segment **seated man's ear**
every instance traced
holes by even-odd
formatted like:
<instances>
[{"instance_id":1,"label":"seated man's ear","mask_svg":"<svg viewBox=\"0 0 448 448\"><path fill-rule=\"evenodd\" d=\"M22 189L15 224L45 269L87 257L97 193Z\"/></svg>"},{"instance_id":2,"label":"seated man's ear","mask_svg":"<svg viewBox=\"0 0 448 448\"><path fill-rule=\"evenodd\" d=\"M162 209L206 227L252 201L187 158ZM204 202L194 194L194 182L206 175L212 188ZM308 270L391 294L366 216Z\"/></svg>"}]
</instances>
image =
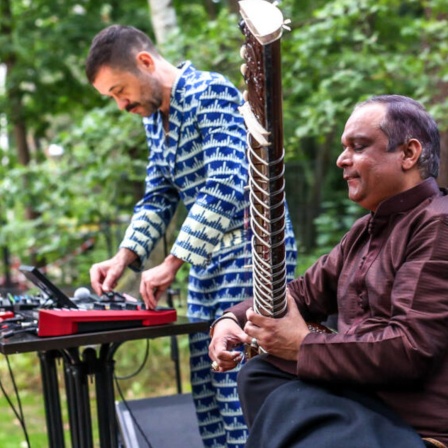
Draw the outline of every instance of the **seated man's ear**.
<instances>
[{"instance_id":1,"label":"seated man's ear","mask_svg":"<svg viewBox=\"0 0 448 448\"><path fill-rule=\"evenodd\" d=\"M422 146L419 140L413 138L403 145L403 154L402 167L405 172L417 166L418 161L422 152Z\"/></svg>"}]
</instances>

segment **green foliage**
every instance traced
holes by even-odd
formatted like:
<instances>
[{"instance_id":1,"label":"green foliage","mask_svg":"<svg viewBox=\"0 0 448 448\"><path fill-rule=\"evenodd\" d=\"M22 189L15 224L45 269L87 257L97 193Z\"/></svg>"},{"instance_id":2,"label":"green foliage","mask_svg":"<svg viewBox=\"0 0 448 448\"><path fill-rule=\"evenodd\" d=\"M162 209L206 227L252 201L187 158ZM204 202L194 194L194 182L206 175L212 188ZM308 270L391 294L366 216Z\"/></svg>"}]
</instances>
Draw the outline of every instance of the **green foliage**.
<instances>
[{"instance_id":1,"label":"green foliage","mask_svg":"<svg viewBox=\"0 0 448 448\"><path fill-rule=\"evenodd\" d=\"M296 275L301 275L309 267L321 256L328 253L341 239L355 221L366 214L366 211L346 198L345 199L324 201L321 205L322 211L315 220L316 231L317 235L315 248L310 252L304 252L299 245L299 252L298 263L296 271Z\"/></svg>"},{"instance_id":2,"label":"green foliage","mask_svg":"<svg viewBox=\"0 0 448 448\"><path fill-rule=\"evenodd\" d=\"M30 444L31 448L44 448L48 447L48 437L46 431L46 425L42 399L40 395L29 390L22 390L21 395L22 405L24 412ZM3 396L0 396L0 409L2 409L2 414L3 418L0 433L0 445L3 448L10 448L27 447L23 431L16 417ZM69 436L67 433L67 441L69 444Z\"/></svg>"},{"instance_id":3,"label":"green foliage","mask_svg":"<svg viewBox=\"0 0 448 448\"><path fill-rule=\"evenodd\" d=\"M379 2L375 0L356 1L352 0L339 0L326 3L322 8L314 10L311 16L298 23L293 22L293 31L285 36L284 53L284 77L286 110L295 112L286 114L288 128L295 131L287 134L300 138L320 137L342 127L354 104L370 95L385 93L395 93L413 96L419 99L427 99L431 93L425 60L432 59L427 52L422 54L422 42L428 41L433 45L439 41L434 32L429 32L435 24L432 20L426 21L418 7L419 2L410 2L407 8L401 0ZM447 24L442 20L438 20L439 25ZM440 63L436 70L443 69ZM300 125L291 123L291 119Z\"/></svg>"},{"instance_id":4,"label":"green foliage","mask_svg":"<svg viewBox=\"0 0 448 448\"><path fill-rule=\"evenodd\" d=\"M175 64L187 59L192 60L197 69L214 71L222 73L238 86L243 87L243 80L239 70L242 61L239 54L239 49L243 42L243 37L237 25L239 18L234 14L229 14L228 9L222 9L216 20L209 20L205 9L199 4L182 3L179 7L179 28L171 35L168 43L164 45L163 50L164 56Z\"/></svg>"},{"instance_id":5,"label":"green foliage","mask_svg":"<svg viewBox=\"0 0 448 448\"><path fill-rule=\"evenodd\" d=\"M111 106L101 109L94 109L85 116L77 128L60 133L58 142L64 149L64 154L56 160L49 158L40 164L33 162L27 166L15 166L0 182L0 196L4 199L8 212L8 219L0 234L0 245L8 242L11 252L20 254L33 253L39 258L51 261L60 258L79 245L87 238L98 233L103 223L116 223L131 212L137 192L141 193L143 182L141 178L144 171L147 152L145 140L140 121L130 114L118 114ZM40 216L32 221L24 221L19 218L25 204L32 204Z\"/></svg>"},{"instance_id":6,"label":"green foliage","mask_svg":"<svg viewBox=\"0 0 448 448\"><path fill-rule=\"evenodd\" d=\"M318 235L316 253L320 255L328 252L339 242L342 237L352 225L355 220L367 213L367 212L349 200L346 199L336 203L329 201L324 201L322 204L323 211L315 221Z\"/></svg>"},{"instance_id":7,"label":"green foliage","mask_svg":"<svg viewBox=\"0 0 448 448\"><path fill-rule=\"evenodd\" d=\"M79 1L73 0L60 1L56 0L9 1L12 12L12 36L0 35L0 60L6 60L8 55L13 54L15 61L13 69L8 75L7 83L18 89L25 105L27 125L36 138L43 138L57 116L69 115L73 119L101 102L98 96L87 84L84 74L84 60L92 38L101 29L117 20L125 23L130 22L150 32L150 23L146 0L133 0L107 3L90 0ZM8 103L4 102L0 110L8 110Z\"/></svg>"}]
</instances>

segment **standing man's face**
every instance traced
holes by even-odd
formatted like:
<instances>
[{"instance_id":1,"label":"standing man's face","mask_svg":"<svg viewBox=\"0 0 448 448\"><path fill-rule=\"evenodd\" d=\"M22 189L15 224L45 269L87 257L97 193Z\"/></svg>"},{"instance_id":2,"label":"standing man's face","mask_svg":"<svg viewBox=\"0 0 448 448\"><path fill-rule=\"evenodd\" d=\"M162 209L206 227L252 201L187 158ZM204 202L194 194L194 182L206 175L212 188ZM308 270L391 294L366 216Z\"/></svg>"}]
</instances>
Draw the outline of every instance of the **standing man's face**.
<instances>
[{"instance_id":1,"label":"standing man's face","mask_svg":"<svg viewBox=\"0 0 448 448\"><path fill-rule=\"evenodd\" d=\"M337 160L337 166L343 170L343 177L347 181L349 198L363 207L371 211L375 211L379 204L386 199L408 189L405 179L405 173L402 166L404 154L401 146L387 153L388 139L380 127L386 112L386 105L375 103L360 107L353 112L347 122L341 139L343 150Z\"/></svg>"},{"instance_id":2,"label":"standing man's face","mask_svg":"<svg viewBox=\"0 0 448 448\"><path fill-rule=\"evenodd\" d=\"M150 73L141 70L136 74L129 71L124 71L111 68L107 66L103 66L98 72L93 85L100 94L113 98L120 110L125 110L131 113L139 114L143 117L150 116L162 106L162 89L156 77Z\"/></svg>"}]
</instances>

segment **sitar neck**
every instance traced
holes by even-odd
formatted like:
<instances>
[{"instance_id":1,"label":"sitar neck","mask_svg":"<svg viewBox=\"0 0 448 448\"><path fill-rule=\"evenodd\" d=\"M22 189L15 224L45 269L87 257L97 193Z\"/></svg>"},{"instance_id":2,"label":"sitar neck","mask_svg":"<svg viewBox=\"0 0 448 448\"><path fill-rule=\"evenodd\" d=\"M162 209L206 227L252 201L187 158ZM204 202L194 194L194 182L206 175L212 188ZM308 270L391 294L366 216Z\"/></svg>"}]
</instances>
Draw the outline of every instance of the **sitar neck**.
<instances>
[{"instance_id":1,"label":"sitar neck","mask_svg":"<svg viewBox=\"0 0 448 448\"><path fill-rule=\"evenodd\" d=\"M272 317L282 317L286 311L286 261L285 238L286 219L285 214L285 195L282 96L281 55L281 37L284 24L283 15L275 5L265 0L244 0L239 2L243 19L240 26L245 38L241 53L245 62L242 66L242 72L247 88L244 94L245 102L241 109L248 131L248 144L250 219L252 234L253 281L254 290L254 308L258 313Z\"/></svg>"}]
</instances>

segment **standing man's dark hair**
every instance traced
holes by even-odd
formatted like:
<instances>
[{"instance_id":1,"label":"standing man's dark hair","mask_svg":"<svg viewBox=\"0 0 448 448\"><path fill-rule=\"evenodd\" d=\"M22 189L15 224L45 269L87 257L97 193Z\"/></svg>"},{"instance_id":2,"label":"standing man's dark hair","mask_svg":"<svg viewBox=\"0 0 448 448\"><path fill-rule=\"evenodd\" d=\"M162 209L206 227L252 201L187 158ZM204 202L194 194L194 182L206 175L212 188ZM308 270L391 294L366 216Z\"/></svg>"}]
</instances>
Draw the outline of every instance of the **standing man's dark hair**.
<instances>
[{"instance_id":1,"label":"standing man's dark hair","mask_svg":"<svg viewBox=\"0 0 448 448\"><path fill-rule=\"evenodd\" d=\"M92 85L95 80L100 67L107 66L114 69L126 70L136 74L136 54L141 51L146 51L154 57L158 57L159 54L150 38L143 32L131 26L113 25L101 31L93 40L86 62L85 67L87 78Z\"/></svg>"}]
</instances>

